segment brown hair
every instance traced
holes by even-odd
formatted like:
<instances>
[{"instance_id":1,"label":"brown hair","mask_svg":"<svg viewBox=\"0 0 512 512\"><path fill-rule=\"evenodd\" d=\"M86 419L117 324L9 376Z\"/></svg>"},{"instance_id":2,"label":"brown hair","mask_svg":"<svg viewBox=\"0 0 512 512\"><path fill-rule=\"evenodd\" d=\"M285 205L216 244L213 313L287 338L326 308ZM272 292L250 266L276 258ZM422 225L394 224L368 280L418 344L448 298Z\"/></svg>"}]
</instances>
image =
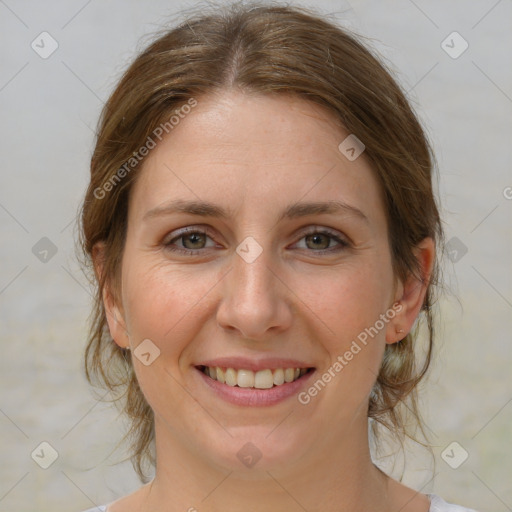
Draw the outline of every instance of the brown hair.
<instances>
[{"instance_id":1,"label":"brown hair","mask_svg":"<svg viewBox=\"0 0 512 512\"><path fill-rule=\"evenodd\" d=\"M90 182L82 205L80 242L86 268L91 269L93 246L101 240L106 244L102 278L91 273L96 292L85 356L85 372L90 383L100 382L107 389L117 392L116 399L132 422L127 436L132 436L132 463L142 481L147 481L143 469L143 462L155 462L151 449L154 438L154 416L138 385L129 356L111 340L101 292L108 283L116 299L125 238L129 197L140 168L133 161L133 169L126 166L156 128L187 102L216 91L235 88L258 94L279 94L294 95L327 108L347 129L366 145L365 154L381 186L389 229L389 238L394 274L403 281L412 274L419 277L419 266L412 249L425 237L432 237L439 248L444 236L432 184L434 157L429 143L403 92L384 65L356 36L320 15L304 8L256 3L245 6L238 3L194 14L176 28L165 32L137 57L124 74L102 111L91 166ZM417 406L417 386L430 365L434 335L433 311L434 287L439 282L439 264L436 260L420 316L427 327L426 353L421 364L417 356L418 326L401 341L386 347L381 369L370 397L368 414L373 426L384 425L401 440L412 436L406 418L408 409L423 432Z\"/></svg>"}]
</instances>

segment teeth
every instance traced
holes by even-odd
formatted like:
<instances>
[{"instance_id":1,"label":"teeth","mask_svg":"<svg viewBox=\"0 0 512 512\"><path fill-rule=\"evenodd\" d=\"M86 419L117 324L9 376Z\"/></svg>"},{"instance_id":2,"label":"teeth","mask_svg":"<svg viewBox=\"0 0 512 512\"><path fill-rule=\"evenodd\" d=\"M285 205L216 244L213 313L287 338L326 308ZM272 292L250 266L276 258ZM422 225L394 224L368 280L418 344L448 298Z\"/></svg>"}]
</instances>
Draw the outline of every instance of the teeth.
<instances>
[{"instance_id":1,"label":"teeth","mask_svg":"<svg viewBox=\"0 0 512 512\"><path fill-rule=\"evenodd\" d=\"M285 380L284 375L284 370L282 369L276 369L275 371L274 369L273 380L274 385L281 385L283 384Z\"/></svg>"},{"instance_id":2,"label":"teeth","mask_svg":"<svg viewBox=\"0 0 512 512\"><path fill-rule=\"evenodd\" d=\"M226 380L225 373L220 367L217 367L216 370L216 380L217 380L222 383L225 383Z\"/></svg>"},{"instance_id":3,"label":"teeth","mask_svg":"<svg viewBox=\"0 0 512 512\"><path fill-rule=\"evenodd\" d=\"M284 370L284 378L287 383L291 382L294 380L295 370L294 368L288 368Z\"/></svg>"},{"instance_id":4,"label":"teeth","mask_svg":"<svg viewBox=\"0 0 512 512\"><path fill-rule=\"evenodd\" d=\"M230 368L227 368L225 374L225 384L230 385L228 386L233 386L237 385L237 373L234 369Z\"/></svg>"},{"instance_id":5,"label":"teeth","mask_svg":"<svg viewBox=\"0 0 512 512\"><path fill-rule=\"evenodd\" d=\"M231 386L236 386L246 388L267 389L287 383L292 382L296 380L307 372L307 368L281 368L273 370L266 369L255 372L244 369L236 370L232 368L206 367L202 371L213 379Z\"/></svg>"},{"instance_id":6,"label":"teeth","mask_svg":"<svg viewBox=\"0 0 512 512\"><path fill-rule=\"evenodd\" d=\"M255 375L253 371L240 369L237 373L237 385L240 387L255 387Z\"/></svg>"},{"instance_id":7,"label":"teeth","mask_svg":"<svg viewBox=\"0 0 512 512\"><path fill-rule=\"evenodd\" d=\"M270 388L274 386L273 377L272 371L269 369L259 371L254 374L254 387L258 389L266 389Z\"/></svg>"}]
</instances>

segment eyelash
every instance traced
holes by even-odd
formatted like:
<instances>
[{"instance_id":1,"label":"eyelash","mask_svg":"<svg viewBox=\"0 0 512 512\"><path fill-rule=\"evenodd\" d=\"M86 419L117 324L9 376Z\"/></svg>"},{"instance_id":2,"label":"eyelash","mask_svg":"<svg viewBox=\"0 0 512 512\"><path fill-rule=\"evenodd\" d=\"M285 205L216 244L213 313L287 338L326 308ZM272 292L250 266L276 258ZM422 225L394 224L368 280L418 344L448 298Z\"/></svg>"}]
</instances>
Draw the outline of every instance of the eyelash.
<instances>
[{"instance_id":1,"label":"eyelash","mask_svg":"<svg viewBox=\"0 0 512 512\"><path fill-rule=\"evenodd\" d=\"M186 228L178 234L179 235L164 243L165 249L175 253L179 253L186 255L197 256L200 252L205 250L205 248L193 250L173 247L173 242L183 239L186 235L195 234L207 235L209 238L208 231L196 228ZM320 235L324 235L339 243L340 247L336 249L312 250L308 251L319 255L338 252L349 247L350 244L345 240L339 237L330 231L324 229L322 230L314 230L303 234L300 240L308 236L320 234Z\"/></svg>"}]
</instances>

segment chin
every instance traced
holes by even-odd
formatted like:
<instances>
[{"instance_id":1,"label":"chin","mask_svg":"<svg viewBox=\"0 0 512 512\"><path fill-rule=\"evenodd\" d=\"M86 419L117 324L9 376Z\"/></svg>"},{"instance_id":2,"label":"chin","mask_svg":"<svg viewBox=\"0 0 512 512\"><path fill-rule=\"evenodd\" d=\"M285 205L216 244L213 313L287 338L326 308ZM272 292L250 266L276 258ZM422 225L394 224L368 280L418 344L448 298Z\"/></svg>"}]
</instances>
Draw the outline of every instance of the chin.
<instances>
[{"instance_id":1,"label":"chin","mask_svg":"<svg viewBox=\"0 0 512 512\"><path fill-rule=\"evenodd\" d=\"M234 430L226 427L233 437L209 447L216 464L220 464L224 470L236 472L248 477L263 476L268 477L267 471L271 472L284 471L292 467L296 467L302 457L307 436L291 435L290 431L275 424L271 427L265 426L240 427Z\"/></svg>"}]
</instances>

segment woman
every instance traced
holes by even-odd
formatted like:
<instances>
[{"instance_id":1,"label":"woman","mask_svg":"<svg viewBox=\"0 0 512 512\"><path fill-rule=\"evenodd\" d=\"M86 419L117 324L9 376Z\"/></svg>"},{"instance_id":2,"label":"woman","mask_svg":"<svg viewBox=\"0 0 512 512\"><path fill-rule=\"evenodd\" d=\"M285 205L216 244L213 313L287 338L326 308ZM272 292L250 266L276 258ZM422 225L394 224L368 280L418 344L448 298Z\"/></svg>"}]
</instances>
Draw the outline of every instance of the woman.
<instances>
[{"instance_id":1,"label":"woman","mask_svg":"<svg viewBox=\"0 0 512 512\"><path fill-rule=\"evenodd\" d=\"M132 423L134 465L144 483L143 462L155 463L155 477L133 493L99 509L109 512L206 510L211 511L389 511L416 512L469 510L408 488L382 472L371 460L368 424L386 427L400 440L409 435L403 410L410 410L419 423L415 389L429 366L433 339L432 310L443 232L432 184L433 156L423 131L398 85L383 66L354 36L306 9L252 4L198 15L160 37L132 63L104 108L91 165L91 179L82 208L82 246L96 273L97 301L85 361L88 378L98 377L110 389L121 390L119 398ZM426 328L428 343L426 360L416 366L419 326Z\"/></svg>"}]
</instances>

